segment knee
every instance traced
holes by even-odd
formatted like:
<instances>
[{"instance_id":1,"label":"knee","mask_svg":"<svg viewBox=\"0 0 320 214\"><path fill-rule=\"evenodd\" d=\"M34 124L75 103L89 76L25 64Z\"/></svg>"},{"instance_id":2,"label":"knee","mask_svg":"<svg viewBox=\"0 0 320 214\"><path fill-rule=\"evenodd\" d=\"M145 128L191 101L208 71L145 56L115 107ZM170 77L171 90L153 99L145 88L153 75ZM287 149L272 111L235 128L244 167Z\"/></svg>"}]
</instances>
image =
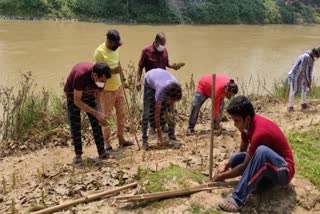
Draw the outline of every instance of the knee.
<instances>
[{"instance_id":1,"label":"knee","mask_svg":"<svg viewBox=\"0 0 320 214\"><path fill-rule=\"evenodd\" d=\"M243 163L243 162L245 159L246 153L235 153L231 155L229 159L229 163L228 161L230 167L233 168L242 163Z\"/></svg>"},{"instance_id":2,"label":"knee","mask_svg":"<svg viewBox=\"0 0 320 214\"><path fill-rule=\"evenodd\" d=\"M261 155L267 152L269 149L267 146L262 145L260 146L256 149L255 155L256 154Z\"/></svg>"}]
</instances>

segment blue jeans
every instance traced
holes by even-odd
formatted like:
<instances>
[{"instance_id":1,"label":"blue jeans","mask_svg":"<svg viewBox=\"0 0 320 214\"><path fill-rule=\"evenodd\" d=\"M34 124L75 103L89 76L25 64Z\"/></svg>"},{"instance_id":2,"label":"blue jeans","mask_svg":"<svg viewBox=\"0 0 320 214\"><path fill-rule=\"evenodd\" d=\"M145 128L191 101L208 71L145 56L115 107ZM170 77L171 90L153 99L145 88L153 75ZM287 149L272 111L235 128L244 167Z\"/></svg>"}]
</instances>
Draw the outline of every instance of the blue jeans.
<instances>
[{"instance_id":1,"label":"blue jeans","mask_svg":"<svg viewBox=\"0 0 320 214\"><path fill-rule=\"evenodd\" d=\"M78 155L82 155L82 150L81 129L81 114L80 116L81 109L77 106L75 105L73 100L69 99L67 99L67 104L68 118L70 123L71 133L75 150L75 154ZM98 119L91 114L90 113L86 113L89 119L94 137L95 142L98 152L99 156L100 155L104 154L105 150L104 149L104 141L102 131L102 129L99 123ZM91 96L87 98L83 98L82 101L91 107L95 109L96 109L96 102L95 97Z\"/></svg>"},{"instance_id":2,"label":"blue jeans","mask_svg":"<svg viewBox=\"0 0 320 214\"><path fill-rule=\"evenodd\" d=\"M250 161L247 166L232 196L236 201L241 208L244 205L247 195L257 187L257 186L262 185L262 181L269 181L273 185L279 185L284 186L288 184L288 170L286 161L279 155L267 146L262 145L257 148L255 153ZM245 159L246 153L244 152L240 152L232 155L229 160L229 164L231 168L233 168L242 163Z\"/></svg>"},{"instance_id":3,"label":"blue jeans","mask_svg":"<svg viewBox=\"0 0 320 214\"><path fill-rule=\"evenodd\" d=\"M154 111L155 107L155 90L151 88L144 86L143 106L142 125L142 132L143 136L142 137L143 143L147 143L148 139L147 130L148 132L148 123L150 119L150 117L155 117L154 112L153 114L151 113L156 111ZM175 134L175 131L173 127L169 127L168 134L169 136Z\"/></svg>"},{"instance_id":4,"label":"blue jeans","mask_svg":"<svg viewBox=\"0 0 320 214\"><path fill-rule=\"evenodd\" d=\"M191 112L189 118L189 128L193 129L195 127L198 117L200 110L200 109L203 104L209 97L205 95L198 92L195 92L194 100L192 105Z\"/></svg>"}]
</instances>

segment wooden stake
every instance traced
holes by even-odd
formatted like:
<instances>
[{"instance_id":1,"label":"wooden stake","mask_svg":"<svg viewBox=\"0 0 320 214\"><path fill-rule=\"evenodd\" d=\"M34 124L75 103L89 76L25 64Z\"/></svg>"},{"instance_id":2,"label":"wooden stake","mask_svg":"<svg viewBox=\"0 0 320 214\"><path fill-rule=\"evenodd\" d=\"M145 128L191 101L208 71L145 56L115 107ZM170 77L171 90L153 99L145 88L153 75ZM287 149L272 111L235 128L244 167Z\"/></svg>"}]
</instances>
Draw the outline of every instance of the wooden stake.
<instances>
[{"instance_id":1,"label":"wooden stake","mask_svg":"<svg viewBox=\"0 0 320 214\"><path fill-rule=\"evenodd\" d=\"M118 201L127 202L134 202L146 200L152 200L170 198L180 196L187 195L198 192L203 191L209 190L215 187L215 184L211 183L207 184L205 184L190 188L187 188L179 190L170 191L155 193L145 194L129 196L122 196L114 198Z\"/></svg>"},{"instance_id":2,"label":"wooden stake","mask_svg":"<svg viewBox=\"0 0 320 214\"><path fill-rule=\"evenodd\" d=\"M215 90L216 74L213 74L212 77L212 82L211 95L212 105L211 122L211 136L210 147L209 152L210 150L209 159L209 182L212 178L213 170L213 154L214 136L214 120L215 108L214 110L215 102Z\"/></svg>"},{"instance_id":3,"label":"wooden stake","mask_svg":"<svg viewBox=\"0 0 320 214\"><path fill-rule=\"evenodd\" d=\"M110 197L112 196L111 194L117 193L123 190L138 186L137 185L137 183L136 182L120 187L119 187L115 189L106 191L88 196L72 201L68 202L66 202L62 204L47 208L44 209L36 212L33 213L35 214L47 214L55 212L81 203L85 203L93 201L106 196Z\"/></svg>"},{"instance_id":4,"label":"wooden stake","mask_svg":"<svg viewBox=\"0 0 320 214\"><path fill-rule=\"evenodd\" d=\"M135 127L134 129L133 116L131 114L130 108L128 100L125 89L124 80L124 76L122 70L120 74L122 86L123 88L124 95L127 107L127 109L130 115L129 114L130 121L130 125L134 135L136 143L138 147L138 150L140 150L140 146L136 132ZM134 87L135 89L135 86Z\"/></svg>"}]
</instances>

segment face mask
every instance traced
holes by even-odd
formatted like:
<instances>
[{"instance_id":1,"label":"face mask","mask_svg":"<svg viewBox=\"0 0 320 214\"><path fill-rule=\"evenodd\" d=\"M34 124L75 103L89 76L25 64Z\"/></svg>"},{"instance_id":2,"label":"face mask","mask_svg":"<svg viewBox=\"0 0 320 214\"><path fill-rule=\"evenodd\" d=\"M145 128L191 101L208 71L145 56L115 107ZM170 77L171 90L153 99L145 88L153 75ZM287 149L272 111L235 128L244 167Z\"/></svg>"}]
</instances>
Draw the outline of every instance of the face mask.
<instances>
[{"instance_id":1,"label":"face mask","mask_svg":"<svg viewBox=\"0 0 320 214\"><path fill-rule=\"evenodd\" d=\"M165 47L165 46L159 44L159 46L155 48L159 51L160 52L164 51Z\"/></svg>"},{"instance_id":2,"label":"face mask","mask_svg":"<svg viewBox=\"0 0 320 214\"><path fill-rule=\"evenodd\" d=\"M118 46L114 46L110 49L113 51L116 51L118 48Z\"/></svg>"},{"instance_id":3,"label":"face mask","mask_svg":"<svg viewBox=\"0 0 320 214\"><path fill-rule=\"evenodd\" d=\"M105 82L96 82L94 83L98 86L96 87L103 88L104 88L105 84Z\"/></svg>"}]
</instances>

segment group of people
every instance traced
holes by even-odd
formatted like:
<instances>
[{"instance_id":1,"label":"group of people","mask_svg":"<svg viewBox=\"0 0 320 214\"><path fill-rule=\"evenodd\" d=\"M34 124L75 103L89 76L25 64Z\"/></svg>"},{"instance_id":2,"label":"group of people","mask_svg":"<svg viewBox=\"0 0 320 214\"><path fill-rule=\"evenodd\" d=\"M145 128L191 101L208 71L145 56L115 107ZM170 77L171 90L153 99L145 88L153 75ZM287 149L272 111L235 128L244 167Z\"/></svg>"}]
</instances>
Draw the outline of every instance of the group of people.
<instances>
[{"instance_id":1,"label":"group of people","mask_svg":"<svg viewBox=\"0 0 320 214\"><path fill-rule=\"evenodd\" d=\"M111 141L111 127L107 125L112 118L113 108L116 112L117 134L119 146L124 147L130 146L134 143L124 138L124 132L126 107L124 95L123 80L123 75L120 62L119 54L122 43L119 32L113 29L107 32L105 41L94 52L95 63L80 63L74 66L67 79L64 89L67 99L67 109L75 151L74 163L82 162L81 121L80 110L86 112L91 124L95 142L100 159L106 159L110 156L108 150L112 150ZM219 205L222 209L232 212L240 210L244 205L248 194L258 186L281 185L287 185L293 177L295 170L293 157L291 148L284 134L276 124L268 119L255 113L254 108L249 99L244 96L236 96L227 107L227 112L234 122L234 126L241 132L241 143L239 149L230 158L228 162L220 167L217 174L212 178L212 182L216 182L242 175L241 179L232 195L224 202ZM176 140L174 124L166 121L166 116L175 121L175 103L182 98L182 89L177 79L166 69L171 68L177 70L184 66L184 63L169 63L168 52L166 48L166 38L164 33L158 33L153 43L144 48L141 55L136 82L136 89L141 90L143 83L142 145L144 149L148 150L148 133L157 133L157 143L162 144L162 132L168 132L169 139ZM300 90L302 94L302 108L307 108L306 99L307 88L311 88L313 61L320 57L320 48L316 48L301 55L289 73L288 79L290 87L288 111L293 111L293 102L294 94ZM234 97L238 92L238 87L232 78L222 74L217 74L215 85L214 128L219 130L224 106L224 99ZM192 136L196 124L201 106L211 96L212 80L212 75L205 75L199 80L192 105L188 123L187 134ZM144 81L141 81L143 69L145 69Z\"/></svg>"}]
</instances>

